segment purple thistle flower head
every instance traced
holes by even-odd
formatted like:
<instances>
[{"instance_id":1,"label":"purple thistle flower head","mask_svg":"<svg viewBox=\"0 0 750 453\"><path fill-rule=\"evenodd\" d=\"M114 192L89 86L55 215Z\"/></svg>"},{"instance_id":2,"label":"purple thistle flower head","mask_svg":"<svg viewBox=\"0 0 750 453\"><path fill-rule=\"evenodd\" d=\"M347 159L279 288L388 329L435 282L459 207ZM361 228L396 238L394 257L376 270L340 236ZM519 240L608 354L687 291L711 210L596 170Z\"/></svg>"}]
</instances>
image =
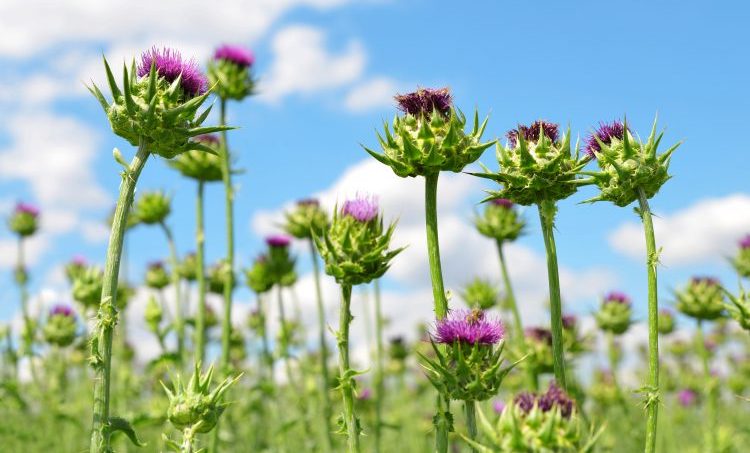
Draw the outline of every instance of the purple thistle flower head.
<instances>
[{"instance_id":1,"label":"purple thistle flower head","mask_svg":"<svg viewBox=\"0 0 750 453\"><path fill-rule=\"evenodd\" d=\"M73 310L70 306L59 304L57 304L50 309L49 315L50 317L60 315L68 317L73 317L75 314Z\"/></svg>"},{"instance_id":2,"label":"purple thistle flower head","mask_svg":"<svg viewBox=\"0 0 750 453\"><path fill-rule=\"evenodd\" d=\"M680 404L684 407L688 407L692 406L696 403L698 394L694 390L685 388L679 391L677 397Z\"/></svg>"},{"instance_id":3,"label":"purple thistle flower head","mask_svg":"<svg viewBox=\"0 0 750 453\"><path fill-rule=\"evenodd\" d=\"M400 110L408 114L415 116L423 116L428 119L436 109L444 117L449 116L452 105L452 98L449 88L446 87L438 89L424 88L418 88L415 92L394 96Z\"/></svg>"},{"instance_id":4,"label":"purple thistle flower head","mask_svg":"<svg viewBox=\"0 0 750 453\"><path fill-rule=\"evenodd\" d=\"M161 49L153 47L149 50L144 52L141 57L141 61L137 69L137 76L142 77L149 75L152 64L153 64L158 75L171 83L182 75L180 84L185 94L191 97L201 95L207 91L207 79L194 59L183 61L182 57L179 51L165 47Z\"/></svg>"},{"instance_id":5,"label":"purple thistle flower head","mask_svg":"<svg viewBox=\"0 0 750 453\"><path fill-rule=\"evenodd\" d=\"M255 60L254 54L247 48L235 45L230 45L226 44L217 48L214 53L214 60L222 60L230 62L238 66L245 68L252 66Z\"/></svg>"},{"instance_id":6,"label":"purple thistle flower head","mask_svg":"<svg viewBox=\"0 0 750 453\"><path fill-rule=\"evenodd\" d=\"M530 126L519 125L517 129L510 130L506 134L511 148L516 148L519 134L522 134L525 141L532 142L538 142L542 135L546 136L550 141L555 142L559 139L559 124L549 122L542 120L538 120L529 125Z\"/></svg>"},{"instance_id":7,"label":"purple thistle flower head","mask_svg":"<svg viewBox=\"0 0 750 453\"><path fill-rule=\"evenodd\" d=\"M489 201L493 205L502 207L506 209L512 209L514 205L514 204L511 200L503 198L499 198Z\"/></svg>"},{"instance_id":8,"label":"purple thistle flower head","mask_svg":"<svg viewBox=\"0 0 750 453\"><path fill-rule=\"evenodd\" d=\"M151 270L159 270L164 268L164 264L163 261L153 261L149 263L148 263L147 267Z\"/></svg>"},{"instance_id":9,"label":"purple thistle flower head","mask_svg":"<svg viewBox=\"0 0 750 453\"><path fill-rule=\"evenodd\" d=\"M739 247L744 250L746 249L750 249L750 234L749 234L739 241Z\"/></svg>"},{"instance_id":10,"label":"purple thistle flower head","mask_svg":"<svg viewBox=\"0 0 750 453\"><path fill-rule=\"evenodd\" d=\"M568 329L574 329L577 323L577 319L575 315L571 314L564 314L562 317L562 322L563 328Z\"/></svg>"},{"instance_id":11,"label":"purple thistle flower head","mask_svg":"<svg viewBox=\"0 0 750 453\"><path fill-rule=\"evenodd\" d=\"M303 199L299 200L296 202L297 206L301 207L305 207L309 206L314 207L318 207L320 204L319 200L314 198L306 198L308 199Z\"/></svg>"},{"instance_id":12,"label":"purple thistle flower head","mask_svg":"<svg viewBox=\"0 0 750 453\"><path fill-rule=\"evenodd\" d=\"M538 403L539 407L543 412L547 412L551 410L556 406L560 408L561 415L566 418L570 417L574 406L573 400L559 387L553 381L550 385L546 393L538 397Z\"/></svg>"},{"instance_id":13,"label":"purple thistle flower head","mask_svg":"<svg viewBox=\"0 0 750 453\"><path fill-rule=\"evenodd\" d=\"M452 311L444 318L437 321L435 328L435 340L439 343L446 344L461 343L473 345L475 344L486 345L496 344L503 339L505 332L504 326L499 320L488 318L482 310L476 309L471 310L463 309L457 309Z\"/></svg>"},{"instance_id":14,"label":"purple thistle flower head","mask_svg":"<svg viewBox=\"0 0 750 453\"><path fill-rule=\"evenodd\" d=\"M369 388L364 388L357 396L358 400L363 401L369 401L372 397L372 390Z\"/></svg>"},{"instance_id":15,"label":"purple thistle flower head","mask_svg":"<svg viewBox=\"0 0 750 453\"><path fill-rule=\"evenodd\" d=\"M529 392L522 392L515 396L513 401L515 405L519 408L525 413L529 413L533 408L536 403L536 397L533 393Z\"/></svg>"},{"instance_id":16,"label":"purple thistle flower head","mask_svg":"<svg viewBox=\"0 0 750 453\"><path fill-rule=\"evenodd\" d=\"M617 291L612 291L605 296L603 302L605 304L613 303L617 303L626 305L630 305L631 302L629 297L625 293Z\"/></svg>"},{"instance_id":17,"label":"purple thistle flower head","mask_svg":"<svg viewBox=\"0 0 750 453\"><path fill-rule=\"evenodd\" d=\"M203 144L217 146L220 142L219 137L215 134L204 134L194 137L193 140Z\"/></svg>"},{"instance_id":18,"label":"purple thistle flower head","mask_svg":"<svg viewBox=\"0 0 750 453\"><path fill-rule=\"evenodd\" d=\"M596 131L588 137L586 141L585 150L588 155L595 158L595 154L601 150L600 142L609 145L613 139L623 140L625 132L625 127L623 122L619 120L616 120L610 123L600 122L600 124Z\"/></svg>"},{"instance_id":19,"label":"purple thistle flower head","mask_svg":"<svg viewBox=\"0 0 750 453\"><path fill-rule=\"evenodd\" d=\"M552 344L552 335L550 330L543 327L527 327L524 331L525 337L542 343Z\"/></svg>"},{"instance_id":20,"label":"purple thistle flower head","mask_svg":"<svg viewBox=\"0 0 750 453\"><path fill-rule=\"evenodd\" d=\"M83 267L87 265L87 261L86 258L81 255L76 255L71 259L70 264L77 266Z\"/></svg>"},{"instance_id":21,"label":"purple thistle flower head","mask_svg":"<svg viewBox=\"0 0 750 453\"><path fill-rule=\"evenodd\" d=\"M717 286L720 284L718 279L714 277L704 276L695 276L691 278L691 284L696 285L703 284L709 286Z\"/></svg>"},{"instance_id":22,"label":"purple thistle flower head","mask_svg":"<svg viewBox=\"0 0 750 453\"><path fill-rule=\"evenodd\" d=\"M38 208L31 204L22 202L18 202L15 207L14 214L21 214L21 213L30 215L35 218L39 216L40 212Z\"/></svg>"},{"instance_id":23,"label":"purple thistle flower head","mask_svg":"<svg viewBox=\"0 0 750 453\"><path fill-rule=\"evenodd\" d=\"M374 219L378 216L379 210L377 199L375 197L359 196L352 200L346 200L342 206L341 211L341 216L350 216L362 223L368 222Z\"/></svg>"},{"instance_id":24,"label":"purple thistle flower head","mask_svg":"<svg viewBox=\"0 0 750 453\"><path fill-rule=\"evenodd\" d=\"M493 409L496 414L501 414L504 410L506 406L505 402L501 400L497 400L493 402Z\"/></svg>"},{"instance_id":25,"label":"purple thistle flower head","mask_svg":"<svg viewBox=\"0 0 750 453\"><path fill-rule=\"evenodd\" d=\"M265 240L269 247L274 247L285 248L289 246L291 242L290 237L283 235L271 235L273 236L268 236Z\"/></svg>"}]
</instances>

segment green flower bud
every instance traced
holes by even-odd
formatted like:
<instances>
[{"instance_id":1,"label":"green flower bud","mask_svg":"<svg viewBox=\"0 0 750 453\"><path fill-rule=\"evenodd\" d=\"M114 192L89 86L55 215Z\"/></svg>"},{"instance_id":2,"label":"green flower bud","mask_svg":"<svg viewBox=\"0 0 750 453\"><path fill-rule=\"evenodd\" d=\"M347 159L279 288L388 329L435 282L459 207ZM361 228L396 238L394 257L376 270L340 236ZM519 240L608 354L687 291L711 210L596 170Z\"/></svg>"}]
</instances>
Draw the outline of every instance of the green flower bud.
<instances>
[{"instance_id":1,"label":"green flower bud","mask_svg":"<svg viewBox=\"0 0 750 453\"><path fill-rule=\"evenodd\" d=\"M267 292L274 286L274 280L268 265L268 259L266 255L260 255L254 262L251 267L245 270L246 282L248 287L257 294L262 294Z\"/></svg>"},{"instance_id":2,"label":"green flower bud","mask_svg":"<svg viewBox=\"0 0 750 453\"><path fill-rule=\"evenodd\" d=\"M147 324L152 332L159 332L159 327L163 319L163 310L161 305L152 294L148 300L146 307L144 311L144 319Z\"/></svg>"},{"instance_id":3,"label":"green flower bud","mask_svg":"<svg viewBox=\"0 0 750 453\"><path fill-rule=\"evenodd\" d=\"M558 141L558 125L539 120L528 126L521 126L509 132L507 146L497 145L497 158L500 168L499 172L471 173L476 176L496 181L502 186L502 190L489 192L489 199L502 198L526 206L547 201L555 201L564 199L576 192L581 181L577 179L577 173L588 163L589 157L579 159L578 148L573 156L571 149L569 128Z\"/></svg>"},{"instance_id":4,"label":"green flower bud","mask_svg":"<svg viewBox=\"0 0 750 453\"><path fill-rule=\"evenodd\" d=\"M589 396L600 405L604 407L616 404L619 400L620 396L611 372L607 370L599 370L594 373L594 378L591 386L589 389Z\"/></svg>"},{"instance_id":5,"label":"green flower bud","mask_svg":"<svg viewBox=\"0 0 750 453\"><path fill-rule=\"evenodd\" d=\"M74 312L69 306L57 305L51 309L45 325L42 332L45 340L47 343L61 347L69 346L75 339L77 335L77 324Z\"/></svg>"},{"instance_id":6,"label":"green flower bud","mask_svg":"<svg viewBox=\"0 0 750 453\"><path fill-rule=\"evenodd\" d=\"M378 211L377 203L373 199L361 198L344 202L340 212L336 209L331 226L322 236L314 235L316 245L325 263L326 273L334 277L340 285L355 285L369 282L384 275L394 257L405 248L388 251L391 238L395 229L395 222L384 230L382 216Z\"/></svg>"},{"instance_id":7,"label":"green flower bud","mask_svg":"<svg viewBox=\"0 0 750 453\"><path fill-rule=\"evenodd\" d=\"M499 198L492 200L486 204L482 216L475 216L474 222L477 229L481 234L489 238L499 241L512 241L518 238L522 233L525 226L525 221L518 214L511 200Z\"/></svg>"},{"instance_id":8,"label":"green flower bud","mask_svg":"<svg viewBox=\"0 0 750 453\"><path fill-rule=\"evenodd\" d=\"M620 207L626 206L639 199L639 191L643 191L647 199L652 198L669 178L668 169L672 154L681 143L675 144L664 153L657 156L657 149L664 132L656 134L656 121L655 119L651 133L645 143L635 139L628 128L626 122L616 121L610 124L604 123L588 139L586 152L590 157L596 158L601 172L585 172L600 189L600 194L586 202L609 201Z\"/></svg>"},{"instance_id":9,"label":"green flower bud","mask_svg":"<svg viewBox=\"0 0 750 453\"><path fill-rule=\"evenodd\" d=\"M632 309L630 300L625 294L617 292L612 292L603 299L599 312L595 313L595 318L600 329L610 332L616 335L620 335L626 332L632 323Z\"/></svg>"},{"instance_id":10,"label":"green flower bud","mask_svg":"<svg viewBox=\"0 0 750 453\"><path fill-rule=\"evenodd\" d=\"M71 284L86 270L87 266L86 260L83 257L77 256L64 266L64 271L68 280Z\"/></svg>"},{"instance_id":11,"label":"green flower bud","mask_svg":"<svg viewBox=\"0 0 750 453\"><path fill-rule=\"evenodd\" d=\"M291 286L296 282L297 276L294 269L295 265L295 259L291 257L289 251L290 239L285 236L275 235L266 238L266 242L269 248L265 263L266 271L273 284L278 284L282 286Z\"/></svg>"},{"instance_id":12,"label":"green flower bud","mask_svg":"<svg viewBox=\"0 0 750 453\"><path fill-rule=\"evenodd\" d=\"M144 192L136 201L133 206L133 214L138 221L149 225L163 223L171 212L171 199L160 191Z\"/></svg>"},{"instance_id":13,"label":"green flower bud","mask_svg":"<svg viewBox=\"0 0 750 453\"><path fill-rule=\"evenodd\" d=\"M487 123L487 118L480 125L477 111L475 112L472 132L465 132L466 118L462 112L453 107L450 92L446 87L441 89L419 89L415 92L395 97L401 109L405 114L401 116L395 115L392 125L393 133L387 124L383 124L385 138L378 133L378 138L384 154L380 154L365 147L366 151L380 162L387 165L400 177L424 176L443 171L460 172L467 165L477 160L487 148L493 144L495 140L482 143L481 138Z\"/></svg>"},{"instance_id":14,"label":"green flower bud","mask_svg":"<svg viewBox=\"0 0 750 453\"><path fill-rule=\"evenodd\" d=\"M72 293L73 299L88 308L95 308L100 305L103 282L103 275L102 270L94 266L89 266L76 278L73 284Z\"/></svg>"},{"instance_id":15,"label":"green flower bud","mask_svg":"<svg viewBox=\"0 0 750 453\"><path fill-rule=\"evenodd\" d=\"M477 308L483 310L490 309L496 305L499 297L497 288L488 282L479 278L475 278L473 281L466 285L461 295L462 298L469 308Z\"/></svg>"},{"instance_id":16,"label":"green flower bud","mask_svg":"<svg viewBox=\"0 0 750 453\"><path fill-rule=\"evenodd\" d=\"M739 249L732 263L737 272L741 277L750 278L750 233L739 242Z\"/></svg>"},{"instance_id":17,"label":"green flower bud","mask_svg":"<svg viewBox=\"0 0 750 453\"><path fill-rule=\"evenodd\" d=\"M184 384L178 373L172 390L162 383L169 400L169 408L167 414L169 421L178 429L190 428L196 432L203 433L211 431L216 425L219 418L229 404L222 400L229 387L238 381L240 376L232 378L227 378L212 390L210 388L213 375L213 366L209 367L205 375L200 372L200 364L196 363L194 373L188 383Z\"/></svg>"},{"instance_id":18,"label":"green flower bud","mask_svg":"<svg viewBox=\"0 0 750 453\"><path fill-rule=\"evenodd\" d=\"M725 313L724 292L721 286L717 280L709 277L694 277L682 291L675 292L676 302L676 308L685 315L701 320L714 320L723 317Z\"/></svg>"},{"instance_id":19,"label":"green flower bud","mask_svg":"<svg viewBox=\"0 0 750 453\"><path fill-rule=\"evenodd\" d=\"M328 215L320 206L318 200L312 199L308 199L298 201L295 208L285 213L286 221L284 228L287 233L298 239L311 239L313 230L320 236L328 227L329 223Z\"/></svg>"},{"instance_id":20,"label":"green flower bud","mask_svg":"<svg viewBox=\"0 0 750 453\"><path fill-rule=\"evenodd\" d=\"M224 45L216 49L214 57L208 64L207 71L209 80L217 96L222 99L231 99L239 101L253 94L255 85L252 75L251 69L255 59L252 53L247 49L234 45Z\"/></svg>"},{"instance_id":21,"label":"green flower bud","mask_svg":"<svg viewBox=\"0 0 750 453\"><path fill-rule=\"evenodd\" d=\"M169 273L162 262L157 261L149 264L145 276L145 284L150 288L160 290L169 285L171 281Z\"/></svg>"},{"instance_id":22,"label":"green flower bud","mask_svg":"<svg viewBox=\"0 0 750 453\"><path fill-rule=\"evenodd\" d=\"M221 181L223 175L220 154L222 150L219 138L214 135L208 134L195 137L194 141L202 144L211 149L214 153L209 153L199 150L191 150L181 154L169 162L171 166L177 170L184 176L198 181L209 182Z\"/></svg>"},{"instance_id":23,"label":"green flower bud","mask_svg":"<svg viewBox=\"0 0 750 453\"><path fill-rule=\"evenodd\" d=\"M201 127L211 108L198 115L198 110L208 97L205 78L193 61L183 62L179 53L170 49L159 50L155 48L143 54L141 63L137 69L134 61L130 69L123 67L123 89L119 87L105 58L104 63L108 82L113 98L111 105L96 85L88 87L92 94L98 99L108 118L113 131L134 146L145 146L150 152L169 159L189 150L213 151L199 143L191 140L194 136L230 129L226 127Z\"/></svg>"},{"instance_id":24,"label":"green flower bud","mask_svg":"<svg viewBox=\"0 0 750 453\"><path fill-rule=\"evenodd\" d=\"M190 282L195 281L197 277L197 268L198 264L197 259L195 253L188 253L179 264L177 270L180 277L181 278Z\"/></svg>"},{"instance_id":25,"label":"green flower bud","mask_svg":"<svg viewBox=\"0 0 750 453\"><path fill-rule=\"evenodd\" d=\"M673 332L675 328L675 320L674 316L671 311L666 309L659 310L658 319L658 329L659 333L663 335L667 335Z\"/></svg>"},{"instance_id":26,"label":"green flower bud","mask_svg":"<svg viewBox=\"0 0 750 453\"><path fill-rule=\"evenodd\" d=\"M260 336L262 336L265 330L265 324L266 322L264 313L261 311L256 309L251 311L248 316L248 327L255 332Z\"/></svg>"},{"instance_id":27,"label":"green flower bud","mask_svg":"<svg viewBox=\"0 0 750 453\"><path fill-rule=\"evenodd\" d=\"M208 291L214 293L219 294L223 294L225 286L228 284L234 287L236 283L232 270L226 260L221 260L208 268L207 276L208 282Z\"/></svg>"},{"instance_id":28,"label":"green flower bud","mask_svg":"<svg viewBox=\"0 0 750 453\"><path fill-rule=\"evenodd\" d=\"M37 231L39 224L39 211L36 207L26 203L18 202L15 208L8 220L8 225L11 231L18 235L20 237L27 237L31 236Z\"/></svg>"},{"instance_id":29,"label":"green flower bud","mask_svg":"<svg viewBox=\"0 0 750 453\"><path fill-rule=\"evenodd\" d=\"M525 329L526 350L525 353L527 354L526 358L523 362L523 367L529 367L534 370L536 374L552 373L553 369L552 340L552 335L549 329L541 327L529 327ZM524 351L520 351L519 358L523 356Z\"/></svg>"},{"instance_id":30,"label":"green flower bud","mask_svg":"<svg viewBox=\"0 0 750 453\"><path fill-rule=\"evenodd\" d=\"M403 337L394 337L389 340L388 355L390 359L389 364L389 369L396 374L403 372L405 370L406 362L409 352L405 343Z\"/></svg>"}]
</instances>

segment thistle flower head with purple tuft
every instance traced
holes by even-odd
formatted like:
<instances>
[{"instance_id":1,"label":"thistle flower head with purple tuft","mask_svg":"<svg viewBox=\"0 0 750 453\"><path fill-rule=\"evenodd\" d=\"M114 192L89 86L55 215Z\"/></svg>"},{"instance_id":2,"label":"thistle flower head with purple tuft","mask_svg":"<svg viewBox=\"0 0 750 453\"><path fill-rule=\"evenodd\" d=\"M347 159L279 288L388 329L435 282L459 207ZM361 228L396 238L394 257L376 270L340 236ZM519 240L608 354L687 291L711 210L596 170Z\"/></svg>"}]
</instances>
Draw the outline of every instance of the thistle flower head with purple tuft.
<instances>
[{"instance_id":1,"label":"thistle flower head with purple tuft","mask_svg":"<svg viewBox=\"0 0 750 453\"><path fill-rule=\"evenodd\" d=\"M340 210L342 216L350 216L359 222L366 223L376 218L379 213L379 208L377 198L372 196L365 196L359 195L354 199L346 200L342 206L341 211Z\"/></svg>"},{"instance_id":2,"label":"thistle flower head with purple tuft","mask_svg":"<svg viewBox=\"0 0 750 453\"><path fill-rule=\"evenodd\" d=\"M203 134L195 137L193 140L197 142L213 146L219 145L220 141L218 135L214 134Z\"/></svg>"},{"instance_id":3,"label":"thistle flower head with purple tuft","mask_svg":"<svg viewBox=\"0 0 750 453\"><path fill-rule=\"evenodd\" d=\"M241 46L225 44L216 49L214 53L214 60L221 60L230 62L238 66L245 68L252 66L255 60L254 55L251 50Z\"/></svg>"},{"instance_id":4,"label":"thistle flower head with purple tuft","mask_svg":"<svg viewBox=\"0 0 750 453\"><path fill-rule=\"evenodd\" d=\"M154 46L149 50L142 53L140 63L137 69L137 76L144 77L149 74L153 65L158 76L171 83L180 78L180 84L184 93L190 97L194 97L203 94L207 91L208 82L205 76L194 59L187 60L183 60L180 52L174 49L165 47L160 49Z\"/></svg>"},{"instance_id":5,"label":"thistle flower head with purple tuft","mask_svg":"<svg viewBox=\"0 0 750 453\"><path fill-rule=\"evenodd\" d=\"M57 315L69 317L74 317L75 315L73 308L67 305L57 304L52 307L49 312L49 316L57 316Z\"/></svg>"},{"instance_id":6,"label":"thistle flower head with purple tuft","mask_svg":"<svg viewBox=\"0 0 750 453\"><path fill-rule=\"evenodd\" d=\"M296 202L297 206L311 206L315 207L320 206L320 202L318 199L312 198L308 198L304 199L301 199Z\"/></svg>"},{"instance_id":7,"label":"thistle flower head with purple tuft","mask_svg":"<svg viewBox=\"0 0 750 453\"><path fill-rule=\"evenodd\" d=\"M485 312L479 309L468 310L466 309L454 309L446 317L437 321L435 327L434 337L437 342L443 344L452 344L457 343L473 345L493 345L498 343L505 337L505 329L503 325L499 320L488 317Z\"/></svg>"},{"instance_id":8,"label":"thistle flower head with purple tuft","mask_svg":"<svg viewBox=\"0 0 750 453\"><path fill-rule=\"evenodd\" d=\"M596 153L600 151L601 147L600 143L604 143L606 145L610 145L614 139L623 140L626 128L623 122L619 120L614 121L609 123L601 121L599 126L586 140L585 150L588 155L592 157L596 157Z\"/></svg>"},{"instance_id":9,"label":"thistle flower head with purple tuft","mask_svg":"<svg viewBox=\"0 0 750 453\"><path fill-rule=\"evenodd\" d=\"M546 328L542 327L528 327L524 329L524 336L528 339L541 343L552 344L552 334L550 330Z\"/></svg>"},{"instance_id":10,"label":"thistle flower head with purple tuft","mask_svg":"<svg viewBox=\"0 0 750 453\"><path fill-rule=\"evenodd\" d=\"M694 390L686 388L679 391L677 395L678 400L681 406L688 407L692 406L696 403L698 398L698 394Z\"/></svg>"},{"instance_id":11,"label":"thistle flower head with purple tuft","mask_svg":"<svg viewBox=\"0 0 750 453\"><path fill-rule=\"evenodd\" d=\"M619 291L612 291L605 296L603 300L603 304L616 303L626 305L630 305L631 301L629 297L624 293Z\"/></svg>"},{"instance_id":12,"label":"thistle flower head with purple tuft","mask_svg":"<svg viewBox=\"0 0 750 453\"><path fill-rule=\"evenodd\" d=\"M739 247L742 249L750 249L750 234L748 234L738 242Z\"/></svg>"},{"instance_id":13,"label":"thistle flower head with purple tuft","mask_svg":"<svg viewBox=\"0 0 750 453\"><path fill-rule=\"evenodd\" d=\"M276 247L285 248L289 246L292 240L287 236L283 235L272 235L265 238L266 244L270 247Z\"/></svg>"},{"instance_id":14,"label":"thistle flower head with purple tuft","mask_svg":"<svg viewBox=\"0 0 750 453\"><path fill-rule=\"evenodd\" d=\"M514 204L511 200L503 198L492 199L490 202L493 205L505 208L506 209L512 209L514 205Z\"/></svg>"},{"instance_id":15,"label":"thistle flower head with purple tuft","mask_svg":"<svg viewBox=\"0 0 750 453\"><path fill-rule=\"evenodd\" d=\"M505 134L512 149L518 145L518 138L520 134L526 142L538 142L543 135L551 141L553 142L557 142L559 137L559 124L549 122L542 120L537 120L528 126L520 125L515 129L509 131Z\"/></svg>"},{"instance_id":16,"label":"thistle flower head with purple tuft","mask_svg":"<svg viewBox=\"0 0 750 453\"><path fill-rule=\"evenodd\" d=\"M15 206L14 210L14 214L26 214L35 218L37 218L40 213L39 208L34 205L28 203L22 202L18 202Z\"/></svg>"},{"instance_id":17,"label":"thistle flower head with purple tuft","mask_svg":"<svg viewBox=\"0 0 750 453\"><path fill-rule=\"evenodd\" d=\"M394 97L400 110L407 114L417 117L422 116L429 119L435 110L445 117L449 116L452 106L452 96L448 87L438 89L426 88L418 88L417 91L405 94L399 94Z\"/></svg>"}]
</instances>

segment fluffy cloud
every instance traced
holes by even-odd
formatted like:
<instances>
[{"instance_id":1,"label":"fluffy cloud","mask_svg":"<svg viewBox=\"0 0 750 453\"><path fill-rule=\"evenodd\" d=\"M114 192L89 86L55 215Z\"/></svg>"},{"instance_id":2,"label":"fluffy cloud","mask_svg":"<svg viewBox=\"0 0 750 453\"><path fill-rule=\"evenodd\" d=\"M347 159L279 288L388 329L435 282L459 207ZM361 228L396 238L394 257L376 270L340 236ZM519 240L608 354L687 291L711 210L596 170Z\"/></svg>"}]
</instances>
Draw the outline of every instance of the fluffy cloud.
<instances>
[{"instance_id":1,"label":"fluffy cloud","mask_svg":"<svg viewBox=\"0 0 750 453\"><path fill-rule=\"evenodd\" d=\"M742 194L734 194L719 198L713 198L701 200L684 209L668 215L654 217L654 226L658 247L664 247L659 259L667 266L683 265L721 260L726 256L734 253L739 238L750 232L750 196ZM645 241L641 224L630 222L619 226L609 237L610 245L620 253L633 258L642 259L645 255Z\"/></svg>"},{"instance_id":2,"label":"fluffy cloud","mask_svg":"<svg viewBox=\"0 0 750 453\"><path fill-rule=\"evenodd\" d=\"M275 35L272 42L274 58L271 68L262 78L259 89L261 99L274 102L287 95L297 93L307 93L337 87L357 80L363 73L366 58L364 50L358 41L350 41L340 55L331 55L325 47L325 35L321 30L307 26L296 25L284 28Z\"/></svg>"},{"instance_id":3,"label":"fluffy cloud","mask_svg":"<svg viewBox=\"0 0 750 453\"><path fill-rule=\"evenodd\" d=\"M344 100L344 104L347 109L354 112L361 112L377 108L385 107L393 105L393 95L399 91L399 83L387 77L375 77L358 84L351 89Z\"/></svg>"}]
</instances>

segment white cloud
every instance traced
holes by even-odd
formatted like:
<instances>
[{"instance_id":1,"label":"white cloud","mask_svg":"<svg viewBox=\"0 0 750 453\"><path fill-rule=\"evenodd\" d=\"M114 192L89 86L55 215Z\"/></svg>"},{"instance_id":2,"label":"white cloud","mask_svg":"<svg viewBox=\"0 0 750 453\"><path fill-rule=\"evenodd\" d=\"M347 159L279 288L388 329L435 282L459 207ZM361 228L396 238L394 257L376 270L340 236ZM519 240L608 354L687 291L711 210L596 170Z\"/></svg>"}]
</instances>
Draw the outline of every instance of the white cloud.
<instances>
[{"instance_id":1,"label":"white cloud","mask_svg":"<svg viewBox=\"0 0 750 453\"><path fill-rule=\"evenodd\" d=\"M268 73L264 75L259 84L260 98L275 103L285 96L297 93L305 93L338 87L356 81L363 73L366 58L364 49L358 41L350 41L339 55L330 54L325 46L326 42L324 32L314 27L298 25L285 27L273 37L272 45L274 59Z\"/></svg>"},{"instance_id":2,"label":"white cloud","mask_svg":"<svg viewBox=\"0 0 750 453\"><path fill-rule=\"evenodd\" d=\"M347 109L354 112L360 112L393 105L393 97L399 90L399 84L392 79L385 77L375 77L358 84L351 89L344 100L344 104Z\"/></svg>"},{"instance_id":3,"label":"white cloud","mask_svg":"<svg viewBox=\"0 0 750 453\"><path fill-rule=\"evenodd\" d=\"M39 259L49 247L51 245L49 235L42 234L38 234L25 241L24 246L24 257L26 266L34 266L39 260ZM16 267L18 245L17 241L14 237L13 239L0 239L0 269L9 269Z\"/></svg>"},{"instance_id":4,"label":"white cloud","mask_svg":"<svg viewBox=\"0 0 750 453\"><path fill-rule=\"evenodd\" d=\"M719 198L713 198L701 200L686 208L669 215L654 217L654 225L657 247L664 247L660 259L664 265L682 265L721 260L726 256L734 253L739 238L750 232L750 196L742 194L734 194ZM645 242L643 229L640 223L630 222L619 226L609 237L609 243L617 251L632 258L643 259L645 255Z\"/></svg>"}]
</instances>

